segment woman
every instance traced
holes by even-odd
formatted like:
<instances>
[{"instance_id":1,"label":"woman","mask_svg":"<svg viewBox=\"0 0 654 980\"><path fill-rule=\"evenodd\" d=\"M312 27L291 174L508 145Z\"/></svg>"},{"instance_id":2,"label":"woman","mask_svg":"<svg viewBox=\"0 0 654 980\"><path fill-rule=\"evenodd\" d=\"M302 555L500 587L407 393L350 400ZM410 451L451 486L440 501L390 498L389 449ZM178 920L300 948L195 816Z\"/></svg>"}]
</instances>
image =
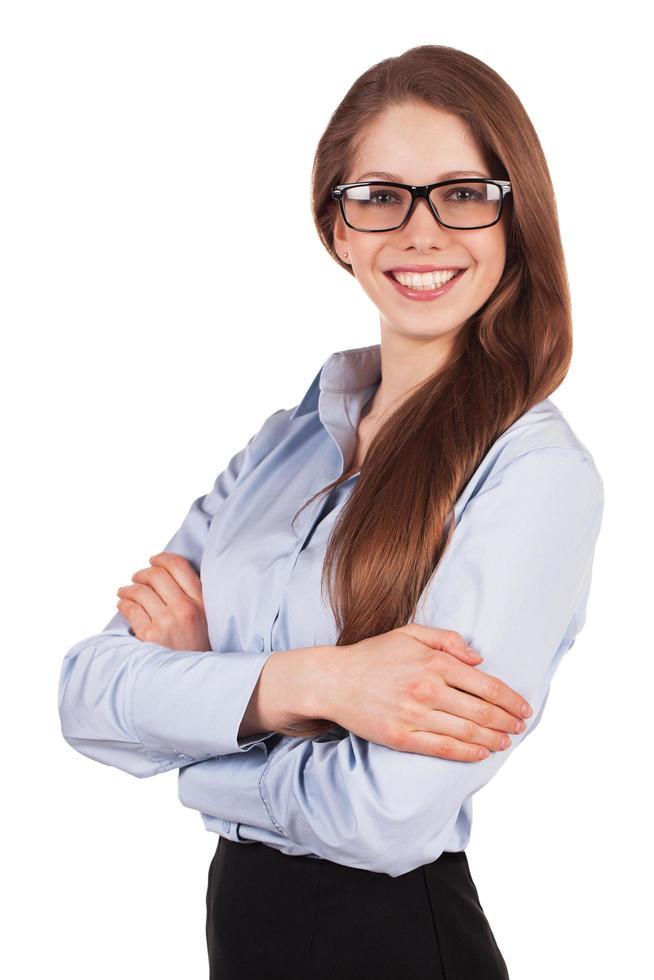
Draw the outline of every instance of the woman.
<instances>
[{"instance_id":1,"label":"woman","mask_svg":"<svg viewBox=\"0 0 654 980\"><path fill-rule=\"evenodd\" d=\"M59 700L63 736L84 755L144 777L178 767L180 801L200 811L205 827L220 835L209 873L206 930L212 978L484 978L508 977L506 965L483 911L467 862L472 798L540 719L554 671L583 625L603 504L603 483L590 454L549 397L567 374L572 349L570 303L552 185L537 136L516 94L486 64L453 48L425 45L375 65L355 82L330 120L318 146L313 172L313 217L327 252L358 281L380 313L381 344L333 353L325 362L297 406L274 412L191 509L168 545L119 592L118 612L101 634L79 641L63 660Z\"/></svg>"}]
</instances>

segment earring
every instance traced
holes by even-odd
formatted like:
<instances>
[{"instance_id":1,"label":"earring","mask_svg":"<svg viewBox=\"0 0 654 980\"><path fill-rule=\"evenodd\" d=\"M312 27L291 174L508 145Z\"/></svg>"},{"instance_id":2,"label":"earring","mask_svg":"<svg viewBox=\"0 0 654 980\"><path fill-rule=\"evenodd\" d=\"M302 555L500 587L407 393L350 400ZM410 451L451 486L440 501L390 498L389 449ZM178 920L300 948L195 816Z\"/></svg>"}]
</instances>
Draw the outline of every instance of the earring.
<instances>
[{"instance_id":1,"label":"earring","mask_svg":"<svg viewBox=\"0 0 654 980\"><path fill-rule=\"evenodd\" d=\"M348 252L344 252L344 259L346 259L347 258L349 253Z\"/></svg>"}]
</instances>

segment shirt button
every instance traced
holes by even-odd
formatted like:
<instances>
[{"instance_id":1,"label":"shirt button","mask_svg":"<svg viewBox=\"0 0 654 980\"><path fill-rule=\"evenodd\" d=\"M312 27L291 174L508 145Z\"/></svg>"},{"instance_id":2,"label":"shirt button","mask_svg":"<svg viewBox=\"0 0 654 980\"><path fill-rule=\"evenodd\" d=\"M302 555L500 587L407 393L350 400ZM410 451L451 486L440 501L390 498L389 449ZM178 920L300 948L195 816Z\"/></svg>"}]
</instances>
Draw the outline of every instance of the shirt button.
<instances>
[{"instance_id":1,"label":"shirt button","mask_svg":"<svg viewBox=\"0 0 654 980\"><path fill-rule=\"evenodd\" d=\"M265 645L264 637L261 635L257 635L257 647L260 652L263 652Z\"/></svg>"}]
</instances>

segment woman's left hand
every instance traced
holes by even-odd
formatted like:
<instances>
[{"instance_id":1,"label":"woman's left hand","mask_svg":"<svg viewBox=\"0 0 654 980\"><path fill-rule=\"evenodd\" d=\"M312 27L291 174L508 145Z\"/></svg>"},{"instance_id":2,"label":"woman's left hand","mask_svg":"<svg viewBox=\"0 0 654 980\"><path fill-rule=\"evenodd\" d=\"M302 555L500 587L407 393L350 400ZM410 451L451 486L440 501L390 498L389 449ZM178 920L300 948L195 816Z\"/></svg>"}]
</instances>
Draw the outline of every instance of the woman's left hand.
<instances>
[{"instance_id":1,"label":"woman's left hand","mask_svg":"<svg viewBox=\"0 0 654 980\"><path fill-rule=\"evenodd\" d=\"M116 591L119 597L118 608L128 621L138 639L159 644L174 650L210 651L210 645L200 577L187 559L174 553L165 551L150 558L150 567L136 572L132 577L132 585L121 587Z\"/></svg>"}]
</instances>

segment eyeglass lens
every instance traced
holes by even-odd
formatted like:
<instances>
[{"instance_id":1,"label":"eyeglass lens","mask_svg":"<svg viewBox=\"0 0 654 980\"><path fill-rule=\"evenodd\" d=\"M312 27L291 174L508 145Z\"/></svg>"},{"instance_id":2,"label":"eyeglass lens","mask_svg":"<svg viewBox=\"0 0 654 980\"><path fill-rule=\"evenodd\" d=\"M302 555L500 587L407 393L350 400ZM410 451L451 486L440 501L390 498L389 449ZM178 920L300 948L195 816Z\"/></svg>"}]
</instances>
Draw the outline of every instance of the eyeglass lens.
<instances>
[{"instance_id":1,"label":"eyeglass lens","mask_svg":"<svg viewBox=\"0 0 654 980\"><path fill-rule=\"evenodd\" d=\"M494 223L498 217L501 205L501 189L496 184L480 182L462 182L435 188L430 192L430 199L439 216L445 224L458 228L476 227ZM358 230L387 230L402 225L411 203L411 192L405 189L377 183L369 185L350 188L344 191L342 200L347 221Z\"/></svg>"}]
</instances>

